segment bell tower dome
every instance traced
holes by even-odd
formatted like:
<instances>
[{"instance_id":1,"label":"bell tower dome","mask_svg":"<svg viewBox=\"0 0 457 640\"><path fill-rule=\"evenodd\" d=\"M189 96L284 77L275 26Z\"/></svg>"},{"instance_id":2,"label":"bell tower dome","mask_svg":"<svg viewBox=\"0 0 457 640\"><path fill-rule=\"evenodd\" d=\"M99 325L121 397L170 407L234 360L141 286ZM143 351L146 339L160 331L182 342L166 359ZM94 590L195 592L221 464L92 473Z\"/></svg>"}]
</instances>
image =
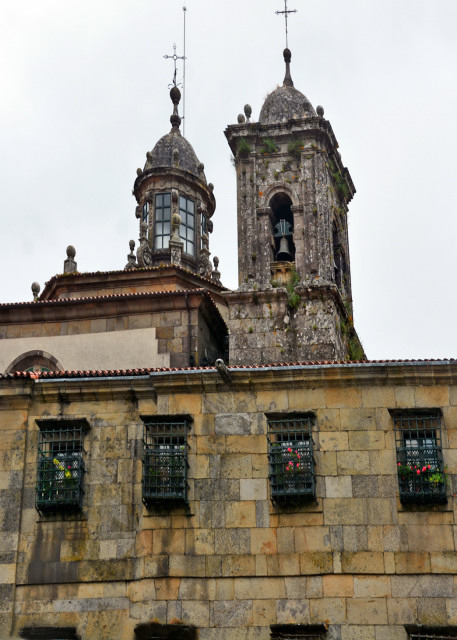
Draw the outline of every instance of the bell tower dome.
<instances>
[{"instance_id":1,"label":"bell tower dome","mask_svg":"<svg viewBox=\"0 0 457 640\"><path fill-rule=\"evenodd\" d=\"M352 324L352 300L347 221L348 206L356 191L348 170L343 166L335 136L321 106L315 110L306 96L294 87L290 71L291 53L287 47L284 51L285 73L283 84L268 95L261 109L258 122L251 122L251 108L246 104L245 115L238 116L238 124L228 126L225 133L235 161L237 186L238 263L239 291L227 295L232 323L230 330L230 362L270 363L277 362L360 359L365 356Z\"/></svg>"},{"instance_id":2,"label":"bell tower dome","mask_svg":"<svg viewBox=\"0 0 457 640\"><path fill-rule=\"evenodd\" d=\"M204 171L204 165L199 160L191 144L182 135L180 129L181 119L178 113L178 107L181 97L180 89L175 84L169 93L173 104L173 113L170 118L171 130L158 141L152 150L147 152L144 168L138 169L133 192L137 201L136 216L139 220L140 234L140 244L137 254L138 266L147 267L162 264L175 264L206 277L211 277L212 266L209 260L209 234L213 228L211 219L216 205L212 184L207 182Z\"/></svg>"}]
</instances>

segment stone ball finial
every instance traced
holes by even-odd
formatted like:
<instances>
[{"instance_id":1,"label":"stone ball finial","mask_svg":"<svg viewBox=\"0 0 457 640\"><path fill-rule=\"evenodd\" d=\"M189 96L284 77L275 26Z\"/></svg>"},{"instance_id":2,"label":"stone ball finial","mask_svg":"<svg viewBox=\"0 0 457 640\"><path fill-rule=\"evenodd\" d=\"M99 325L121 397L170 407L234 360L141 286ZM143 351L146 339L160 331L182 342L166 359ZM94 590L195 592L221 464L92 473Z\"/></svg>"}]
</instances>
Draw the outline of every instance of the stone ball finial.
<instances>
[{"instance_id":1,"label":"stone ball finial","mask_svg":"<svg viewBox=\"0 0 457 640\"><path fill-rule=\"evenodd\" d=\"M178 87L177 86L173 86L170 91L170 97L174 105L178 105L180 101L181 97L181 93Z\"/></svg>"},{"instance_id":2,"label":"stone ball finial","mask_svg":"<svg viewBox=\"0 0 457 640\"><path fill-rule=\"evenodd\" d=\"M213 183L209 183L208 185L208 189L212 192L214 191L214 185Z\"/></svg>"},{"instance_id":3,"label":"stone ball finial","mask_svg":"<svg viewBox=\"0 0 457 640\"><path fill-rule=\"evenodd\" d=\"M244 112L247 119L249 120L252 114L252 109L250 105L249 104L245 104L244 108Z\"/></svg>"},{"instance_id":4,"label":"stone ball finial","mask_svg":"<svg viewBox=\"0 0 457 640\"><path fill-rule=\"evenodd\" d=\"M129 242L129 245L130 251L134 252L133 251L135 247L135 242L132 238Z\"/></svg>"},{"instance_id":5,"label":"stone ball finial","mask_svg":"<svg viewBox=\"0 0 457 640\"><path fill-rule=\"evenodd\" d=\"M219 263L219 258L216 256L214 256L213 261L215 267L217 270Z\"/></svg>"},{"instance_id":6,"label":"stone ball finial","mask_svg":"<svg viewBox=\"0 0 457 640\"><path fill-rule=\"evenodd\" d=\"M141 168L137 168L136 172L138 177L139 176L142 174L142 170Z\"/></svg>"},{"instance_id":7,"label":"stone ball finial","mask_svg":"<svg viewBox=\"0 0 457 640\"><path fill-rule=\"evenodd\" d=\"M199 173L200 171L200 173L204 171L204 164L203 162L199 162L198 167L197 166Z\"/></svg>"},{"instance_id":8,"label":"stone ball finial","mask_svg":"<svg viewBox=\"0 0 457 640\"><path fill-rule=\"evenodd\" d=\"M37 282L33 282L31 286L31 289L33 294L34 300L37 300L39 293L41 288L39 283Z\"/></svg>"},{"instance_id":9,"label":"stone ball finial","mask_svg":"<svg viewBox=\"0 0 457 640\"><path fill-rule=\"evenodd\" d=\"M283 52L284 60L286 63L290 63L291 61L291 53L290 49L286 48Z\"/></svg>"},{"instance_id":10,"label":"stone ball finial","mask_svg":"<svg viewBox=\"0 0 457 640\"><path fill-rule=\"evenodd\" d=\"M66 250L67 257L73 259L75 258L76 252L75 247L71 245L69 245ZM34 284L36 284L35 282Z\"/></svg>"},{"instance_id":11,"label":"stone ball finial","mask_svg":"<svg viewBox=\"0 0 457 640\"><path fill-rule=\"evenodd\" d=\"M245 116L243 114L239 114L237 118L238 123L241 124L245 123Z\"/></svg>"},{"instance_id":12,"label":"stone ball finial","mask_svg":"<svg viewBox=\"0 0 457 640\"><path fill-rule=\"evenodd\" d=\"M324 115L324 108L320 105L319 104L316 108L316 113L317 111L318 116L323 117Z\"/></svg>"}]
</instances>

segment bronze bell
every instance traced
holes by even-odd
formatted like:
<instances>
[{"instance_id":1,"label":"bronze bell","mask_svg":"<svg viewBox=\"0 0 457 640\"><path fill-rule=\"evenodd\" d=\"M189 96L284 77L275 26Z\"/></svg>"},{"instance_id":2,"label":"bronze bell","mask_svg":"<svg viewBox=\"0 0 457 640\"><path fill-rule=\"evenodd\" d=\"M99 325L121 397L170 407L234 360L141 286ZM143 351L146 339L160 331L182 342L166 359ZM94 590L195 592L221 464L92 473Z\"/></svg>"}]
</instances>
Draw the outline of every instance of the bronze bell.
<instances>
[{"instance_id":1,"label":"bronze bell","mask_svg":"<svg viewBox=\"0 0 457 640\"><path fill-rule=\"evenodd\" d=\"M288 239L284 236L282 236L280 242L279 250L276 257L278 261L292 261L292 256L289 250L289 248Z\"/></svg>"}]
</instances>

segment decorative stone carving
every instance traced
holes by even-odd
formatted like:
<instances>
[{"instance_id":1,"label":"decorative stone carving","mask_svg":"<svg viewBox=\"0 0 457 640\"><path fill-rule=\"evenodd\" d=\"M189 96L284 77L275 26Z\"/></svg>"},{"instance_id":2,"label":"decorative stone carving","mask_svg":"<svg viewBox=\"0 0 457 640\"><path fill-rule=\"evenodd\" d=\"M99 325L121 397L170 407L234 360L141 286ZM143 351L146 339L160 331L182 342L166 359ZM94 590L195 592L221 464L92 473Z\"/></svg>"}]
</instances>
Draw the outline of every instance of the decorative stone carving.
<instances>
[{"instance_id":1,"label":"decorative stone carving","mask_svg":"<svg viewBox=\"0 0 457 640\"><path fill-rule=\"evenodd\" d=\"M174 242L181 242L181 240L179 236L179 230L181 223L181 217L178 212L174 212L171 219L172 235L171 240Z\"/></svg>"},{"instance_id":2,"label":"decorative stone carving","mask_svg":"<svg viewBox=\"0 0 457 640\"><path fill-rule=\"evenodd\" d=\"M75 248L71 244L66 248L67 258L64 262L64 273L73 273L77 271L77 263L74 259L76 252Z\"/></svg>"},{"instance_id":3,"label":"decorative stone carving","mask_svg":"<svg viewBox=\"0 0 457 640\"><path fill-rule=\"evenodd\" d=\"M147 224L143 222L140 227L141 229L140 242L140 246L137 251L137 260L140 267L146 268L152 266L152 254L147 238Z\"/></svg>"},{"instance_id":4,"label":"decorative stone carving","mask_svg":"<svg viewBox=\"0 0 457 640\"><path fill-rule=\"evenodd\" d=\"M128 262L127 263L124 268L125 270L134 269L135 269L137 265L136 262L136 258L134 252L135 245L135 241L130 239L129 244L130 248L130 252L127 257Z\"/></svg>"}]
</instances>

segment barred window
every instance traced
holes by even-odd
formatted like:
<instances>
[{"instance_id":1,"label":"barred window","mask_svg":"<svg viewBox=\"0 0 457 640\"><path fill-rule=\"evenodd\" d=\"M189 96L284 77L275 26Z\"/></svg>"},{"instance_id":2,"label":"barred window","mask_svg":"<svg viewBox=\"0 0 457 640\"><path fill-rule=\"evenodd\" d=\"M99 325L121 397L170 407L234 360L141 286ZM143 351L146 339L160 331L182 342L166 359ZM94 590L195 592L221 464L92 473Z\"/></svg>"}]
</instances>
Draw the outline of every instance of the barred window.
<instances>
[{"instance_id":1,"label":"barred window","mask_svg":"<svg viewBox=\"0 0 457 640\"><path fill-rule=\"evenodd\" d=\"M415 631L411 631L409 635L410 640L457 640L457 628L442 627L442 628L427 629L423 629ZM413 628L413 625L405 625L407 630Z\"/></svg>"},{"instance_id":2,"label":"barred window","mask_svg":"<svg viewBox=\"0 0 457 640\"><path fill-rule=\"evenodd\" d=\"M410 640L456 640L457 636L457 632L453 634L437 634L433 633L431 634L427 633L423 633L415 634L410 635Z\"/></svg>"},{"instance_id":3,"label":"barred window","mask_svg":"<svg viewBox=\"0 0 457 640\"><path fill-rule=\"evenodd\" d=\"M193 200L182 196L179 197L179 211L181 219L181 223L179 231L179 235L183 242L184 246L183 248L184 252L192 256L195 256L195 206Z\"/></svg>"},{"instance_id":4,"label":"barred window","mask_svg":"<svg viewBox=\"0 0 457 640\"><path fill-rule=\"evenodd\" d=\"M197 631L195 627L189 625L179 624L140 623L134 628L135 636L135 640L197 640Z\"/></svg>"},{"instance_id":5,"label":"barred window","mask_svg":"<svg viewBox=\"0 0 457 640\"><path fill-rule=\"evenodd\" d=\"M69 511L78 511L82 508L83 493L83 479L85 470L83 457L84 451L83 445L84 435L88 430L89 426L87 420L36 420L37 424L40 430L38 436L38 450L36 496L36 508L40 514L52 512Z\"/></svg>"},{"instance_id":6,"label":"barred window","mask_svg":"<svg viewBox=\"0 0 457 640\"><path fill-rule=\"evenodd\" d=\"M271 499L276 502L284 502L305 501L315 498L315 475L313 453L313 444L311 431L313 414L288 414L288 417L269 417L268 422L268 435Z\"/></svg>"},{"instance_id":7,"label":"barred window","mask_svg":"<svg viewBox=\"0 0 457 640\"><path fill-rule=\"evenodd\" d=\"M155 198L154 221L154 249L165 249L169 247L171 223L171 193L165 193L163 194L156 194Z\"/></svg>"},{"instance_id":8,"label":"barred window","mask_svg":"<svg viewBox=\"0 0 457 640\"><path fill-rule=\"evenodd\" d=\"M287 624L285 625L271 625L271 640L323 640L326 634L327 628L324 624L305 625L297 624Z\"/></svg>"},{"instance_id":9,"label":"barred window","mask_svg":"<svg viewBox=\"0 0 457 640\"><path fill-rule=\"evenodd\" d=\"M26 640L79 640L80 636L78 635L75 627L23 627L18 635Z\"/></svg>"},{"instance_id":10,"label":"barred window","mask_svg":"<svg viewBox=\"0 0 457 640\"><path fill-rule=\"evenodd\" d=\"M447 502L446 489L446 471L443 460L441 436L441 411L437 409L423 411L392 411L395 430L398 478L400 499L402 503L435 504L443 504Z\"/></svg>"},{"instance_id":11,"label":"barred window","mask_svg":"<svg viewBox=\"0 0 457 640\"><path fill-rule=\"evenodd\" d=\"M188 444L187 437L191 420L191 416L156 416L152 417L141 417L144 423L143 436L143 500L146 505L169 502L176 503L187 503L187 497Z\"/></svg>"}]
</instances>

